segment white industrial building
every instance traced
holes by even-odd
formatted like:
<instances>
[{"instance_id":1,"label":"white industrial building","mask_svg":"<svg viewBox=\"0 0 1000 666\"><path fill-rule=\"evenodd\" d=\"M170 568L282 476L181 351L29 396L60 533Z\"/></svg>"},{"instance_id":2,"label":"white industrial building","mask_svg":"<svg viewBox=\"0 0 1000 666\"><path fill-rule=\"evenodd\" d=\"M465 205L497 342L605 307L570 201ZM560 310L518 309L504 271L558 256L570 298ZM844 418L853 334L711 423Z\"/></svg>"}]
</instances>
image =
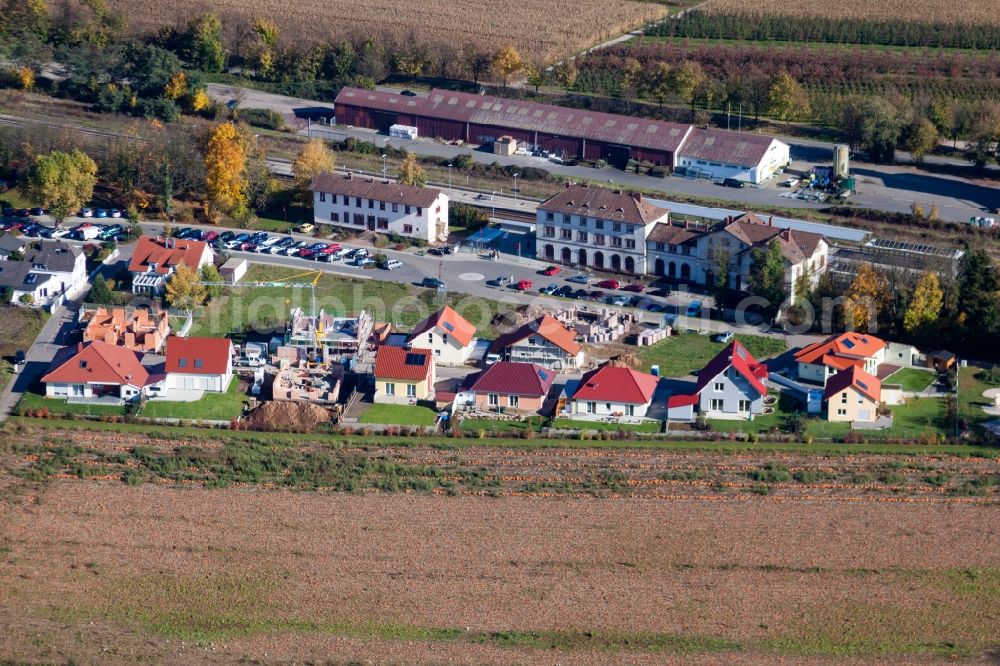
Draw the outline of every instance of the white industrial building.
<instances>
[{"instance_id":1,"label":"white industrial building","mask_svg":"<svg viewBox=\"0 0 1000 666\"><path fill-rule=\"evenodd\" d=\"M693 128L687 135L677 151L675 168L683 168L690 172L715 180L733 178L752 184L758 184L772 177L776 171L790 164L790 148L788 144L769 136L712 129Z\"/></svg>"}]
</instances>

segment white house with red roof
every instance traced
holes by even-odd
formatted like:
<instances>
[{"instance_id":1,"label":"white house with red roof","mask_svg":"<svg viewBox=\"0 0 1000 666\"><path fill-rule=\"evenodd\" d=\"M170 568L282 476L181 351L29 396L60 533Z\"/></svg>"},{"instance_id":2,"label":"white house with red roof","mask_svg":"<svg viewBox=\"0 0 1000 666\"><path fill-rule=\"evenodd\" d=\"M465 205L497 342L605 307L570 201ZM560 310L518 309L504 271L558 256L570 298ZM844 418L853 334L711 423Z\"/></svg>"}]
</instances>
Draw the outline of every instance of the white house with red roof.
<instances>
[{"instance_id":1,"label":"white house with red roof","mask_svg":"<svg viewBox=\"0 0 1000 666\"><path fill-rule=\"evenodd\" d=\"M576 334L551 315L547 314L539 318L529 322L514 331L500 336L492 344L488 352L493 359L516 362L535 363L549 369L562 370L581 368L584 362L584 353L581 346L576 340Z\"/></svg>"},{"instance_id":2,"label":"white house with red roof","mask_svg":"<svg viewBox=\"0 0 1000 666\"><path fill-rule=\"evenodd\" d=\"M172 336L167 339L166 350L165 377L160 383L149 390L152 397L177 401L190 401L199 399L205 393L224 393L229 389L233 376L233 349L231 341L226 338L193 337L187 338Z\"/></svg>"},{"instance_id":3,"label":"white house with red roof","mask_svg":"<svg viewBox=\"0 0 1000 666\"><path fill-rule=\"evenodd\" d=\"M57 353L48 370L41 380L45 385L46 396L56 398L86 398L115 397L125 400L134 400L142 395L149 379L149 373L140 361L141 353L102 341L91 341L64 348Z\"/></svg>"},{"instance_id":4,"label":"white house with red roof","mask_svg":"<svg viewBox=\"0 0 1000 666\"><path fill-rule=\"evenodd\" d=\"M213 252L207 243L196 240L177 239L164 236L155 238L143 236L138 239L129 266L129 271L132 275L132 292L138 294L161 294L165 289L167 281L179 265L184 264L196 271L213 261Z\"/></svg>"},{"instance_id":5,"label":"white house with red roof","mask_svg":"<svg viewBox=\"0 0 1000 666\"><path fill-rule=\"evenodd\" d=\"M697 382L693 391L688 394L676 394L669 397L667 403L668 420L693 420L696 409L710 418L749 419L764 412L764 398L767 394L766 380L768 376L767 366L757 361L738 340L734 340L697 373Z\"/></svg>"},{"instance_id":6,"label":"white house with red roof","mask_svg":"<svg viewBox=\"0 0 1000 666\"><path fill-rule=\"evenodd\" d=\"M446 306L416 326L407 339L407 344L429 349L433 352L435 363L442 365L462 365L468 361L474 348L474 337L477 329L450 306Z\"/></svg>"},{"instance_id":7,"label":"white house with red roof","mask_svg":"<svg viewBox=\"0 0 1000 666\"><path fill-rule=\"evenodd\" d=\"M567 382L564 392L564 403L561 415L573 419L636 421L646 417L659 381L659 377L610 363L605 363L596 369L584 374L580 380Z\"/></svg>"},{"instance_id":8,"label":"white house with red roof","mask_svg":"<svg viewBox=\"0 0 1000 666\"><path fill-rule=\"evenodd\" d=\"M870 334L855 332L847 332L838 335L834 335L823 341L806 346L794 354L799 379L825 386L830 377L855 365L870 375L877 375L879 366L885 361L887 345L884 341Z\"/></svg>"}]
</instances>

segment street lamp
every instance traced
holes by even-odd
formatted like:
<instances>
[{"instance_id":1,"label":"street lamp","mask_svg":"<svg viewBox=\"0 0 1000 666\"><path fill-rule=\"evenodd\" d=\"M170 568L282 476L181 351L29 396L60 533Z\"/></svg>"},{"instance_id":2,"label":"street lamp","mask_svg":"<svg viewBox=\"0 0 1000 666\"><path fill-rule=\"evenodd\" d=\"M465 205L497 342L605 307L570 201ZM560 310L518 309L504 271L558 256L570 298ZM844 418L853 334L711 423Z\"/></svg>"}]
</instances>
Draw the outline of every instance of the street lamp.
<instances>
[{"instance_id":1,"label":"street lamp","mask_svg":"<svg viewBox=\"0 0 1000 666\"><path fill-rule=\"evenodd\" d=\"M518 192L517 183L517 179L520 174L514 172L513 176L514 182L513 194L514 192L514 202L517 206L517 196Z\"/></svg>"},{"instance_id":2,"label":"street lamp","mask_svg":"<svg viewBox=\"0 0 1000 666\"><path fill-rule=\"evenodd\" d=\"M452 168L453 164L449 162L447 166L448 166L449 174L449 190L452 189Z\"/></svg>"},{"instance_id":3,"label":"street lamp","mask_svg":"<svg viewBox=\"0 0 1000 666\"><path fill-rule=\"evenodd\" d=\"M383 160L383 171L382 169L383 180L387 179L387 153L383 152L381 156Z\"/></svg>"}]
</instances>

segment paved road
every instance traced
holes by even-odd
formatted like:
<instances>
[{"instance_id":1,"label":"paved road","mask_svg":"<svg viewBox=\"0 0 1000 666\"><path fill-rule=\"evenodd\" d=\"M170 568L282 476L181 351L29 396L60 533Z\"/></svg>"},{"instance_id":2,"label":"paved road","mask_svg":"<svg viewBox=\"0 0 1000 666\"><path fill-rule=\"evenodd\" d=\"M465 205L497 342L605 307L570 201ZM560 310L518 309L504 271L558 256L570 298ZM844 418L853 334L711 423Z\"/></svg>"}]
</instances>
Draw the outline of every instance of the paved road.
<instances>
[{"instance_id":1,"label":"paved road","mask_svg":"<svg viewBox=\"0 0 1000 666\"><path fill-rule=\"evenodd\" d=\"M926 209L935 204L939 207L939 217L944 220L965 222L971 216L987 214L1000 209L1000 189L989 182L979 183L954 176L935 174L906 165L883 165L855 162L851 170L858 178L858 193L851 199L854 205L893 212L909 213L913 203L923 204ZM477 162L542 168L565 177L603 182L608 184L662 191L665 195L715 198L734 201L747 206L766 205L810 209L824 208L828 205L779 197L784 192L774 181L758 188L750 187L737 190L706 182L676 177L661 178L629 173L610 167L600 169L578 166L559 165L543 159L529 156L502 156L475 149L471 153ZM350 136L427 156L449 158L468 153L469 147L448 145L428 139L411 140L388 137L371 130L341 126L314 126L314 136L324 131L329 136ZM296 111L319 107L332 110L332 104L282 96L245 88L244 107L268 108L283 114L302 134L307 133L306 121L296 117ZM831 163L833 144L795 137L778 137L791 145L792 170L808 170L813 164ZM231 86L208 84L208 92L213 98L224 101L231 99ZM967 167L965 162L944 157L932 156L925 159L928 163ZM910 156L900 151L899 160L905 162ZM455 184L461 184L461 174L456 174Z\"/></svg>"}]
</instances>

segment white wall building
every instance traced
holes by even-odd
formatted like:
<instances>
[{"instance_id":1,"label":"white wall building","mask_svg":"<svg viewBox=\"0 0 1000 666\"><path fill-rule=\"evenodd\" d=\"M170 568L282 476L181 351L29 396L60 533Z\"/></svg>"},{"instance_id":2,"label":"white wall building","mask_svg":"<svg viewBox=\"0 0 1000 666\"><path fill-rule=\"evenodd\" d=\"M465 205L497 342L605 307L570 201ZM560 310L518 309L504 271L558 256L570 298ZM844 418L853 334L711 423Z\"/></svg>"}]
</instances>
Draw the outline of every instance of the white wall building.
<instances>
[{"instance_id":1,"label":"white wall building","mask_svg":"<svg viewBox=\"0 0 1000 666\"><path fill-rule=\"evenodd\" d=\"M162 383L155 389L156 396L170 400L197 400L204 392L217 393L226 393L233 378L233 350L231 341L226 338L205 338L201 337L183 338L172 336L166 342L166 376Z\"/></svg>"},{"instance_id":2,"label":"white wall building","mask_svg":"<svg viewBox=\"0 0 1000 666\"><path fill-rule=\"evenodd\" d=\"M42 244L41 248L27 253L23 261L5 261L0 267L0 288L11 288L11 302L44 307L61 303L66 296L74 294L87 285L86 259L79 247L60 242Z\"/></svg>"},{"instance_id":3,"label":"white wall building","mask_svg":"<svg viewBox=\"0 0 1000 666\"><path fill-rule=\"evenodd\" d=\"M669 212L646 202L641 194L575 185L566 188L538 206L536 216L536 257L540 260L633 274L647 273L646 250L646 238L657 222L668 220Z\"/></svg>"},{"instance_id":4,"label":"white wall building","mask_svg":"<svg viewBox=\"0 0 1000 666\"><path fill-rule=\"evenodd\" d=\"M391 181L357 176L350 174L321 173L314 180L310 188L313 192L314 222L357 231L371 231L423 240L429 243L446 241L448 236L448 197L441 190L404 185Z\"/></svg>"},{"instance_id":5,"label":"white wall building","mask_svg":"<svg viewBox=\"0 0 1000 666\"><path fill-rule=\"evenodd\" d=\"M778 169L782 169L790 163L790 145L769 136L712 129L692 128L676 153L676 167L696 171L713 179L733 178L757 185L772 177Z\"/></svg>"}]
</instances>

